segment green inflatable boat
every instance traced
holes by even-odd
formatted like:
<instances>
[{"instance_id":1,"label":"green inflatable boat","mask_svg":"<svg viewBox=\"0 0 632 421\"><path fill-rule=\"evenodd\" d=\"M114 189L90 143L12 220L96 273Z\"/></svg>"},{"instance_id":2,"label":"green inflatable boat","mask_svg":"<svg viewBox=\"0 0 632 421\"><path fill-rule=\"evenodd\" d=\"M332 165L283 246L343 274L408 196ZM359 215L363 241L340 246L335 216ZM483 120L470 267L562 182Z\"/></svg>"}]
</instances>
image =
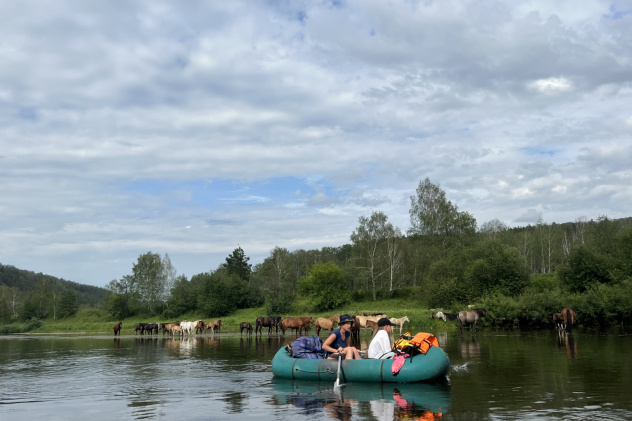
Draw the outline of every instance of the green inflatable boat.
<instances>
[{"instance_id":1,"label":"green inflatable boat","mask_svg":"<svg viewBox=\"0 0 632 421\"><path fill-rule=\"evenodd\" d=\"M344 383L351 382L393 382L397 383L430 382L445 378L449 371L450 362L448 357L441 347L433 346L424 354L415 355L411 358L407 358L397 374L392 373L393 359L377 359L343 360L341 366L340 381ZM295 358L289 355L284 346L276 354L272 361L272 371L275 378L298 380L336 381L338 363L337 359L311 359Z\"/></svg>"}]
</instances>

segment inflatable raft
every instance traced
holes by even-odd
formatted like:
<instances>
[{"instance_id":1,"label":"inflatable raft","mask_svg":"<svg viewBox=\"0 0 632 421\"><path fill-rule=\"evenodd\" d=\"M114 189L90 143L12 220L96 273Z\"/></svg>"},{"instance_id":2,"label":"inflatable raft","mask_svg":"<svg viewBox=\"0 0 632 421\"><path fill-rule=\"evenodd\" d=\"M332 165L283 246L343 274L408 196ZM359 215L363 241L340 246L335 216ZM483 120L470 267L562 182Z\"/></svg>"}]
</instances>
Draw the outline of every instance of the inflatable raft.
<instances>
[{"instance_id":1,"label":"inflatable raft","mask_svg":"<svg viewBox=\"0 0 632 421\"><path fill-rule=\"evenodd\" d=\"M441 347L433 346L424 354L416 355L407 359L397 374L392 373L393 359L377 359L343 360L341 366L340 381L344 383L351 382L392 382L399 383L422 382L430 382L445 378L449 371L450 365L449 359ZM276 354L272 361L272 370L275 377L283 379L302 380L315 380L336 382L338 361L334 359L312 359L294 358L288 354L284 346Z\"/></svg>"}]
</instances>

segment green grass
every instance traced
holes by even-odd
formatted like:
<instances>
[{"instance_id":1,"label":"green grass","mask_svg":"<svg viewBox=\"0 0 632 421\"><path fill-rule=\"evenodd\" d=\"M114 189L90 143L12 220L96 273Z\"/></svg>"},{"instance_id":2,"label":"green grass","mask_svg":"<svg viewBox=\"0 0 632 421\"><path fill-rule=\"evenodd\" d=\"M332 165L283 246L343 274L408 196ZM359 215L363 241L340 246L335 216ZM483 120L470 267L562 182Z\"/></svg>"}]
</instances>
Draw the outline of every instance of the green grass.
<instances>
[{"instance_id":1,"label":"green grass","mask_svg":"<svg viewBox=\"0 0 632 421\"><path fill-rule=\"evenodd\" d=\"M416 302L402 299L386 299L384 300L357 302L348 305L341 309L323 313L306 311L301 311L300 308L309 308L308 302L298 302L294 307L300 310L281 316L311 316L315 319L319 317L327 317L334 314L341 314L346 313L352 315L363 313L374 313L381 312L385 313L390 317L399 317L407 316L412 322L404 325L404 329L410 331L427 331L432 332L438 329L444 330L457 328L453 323L430 319L430 314L436 310L420 307ZM80 309L75 316L60 320L44 319L41 327L33 329L31 333L71 333L112 334L114 325L120 320L114 319L106 310L92 309ZM250 322L254 328L256 317L267 315L264 307L240 310L231 315L221 318L223 323L222 332L239 332L239 324L245 321ZM134 334L133 327L140 322L168 322L176 320L199 320L210 321L216 319L204 317L200 314L191 313L182 315L178 318L168 320L158 316L136 316L122 320L123 324L122 335Z\"/></svg>"}]
</instances>

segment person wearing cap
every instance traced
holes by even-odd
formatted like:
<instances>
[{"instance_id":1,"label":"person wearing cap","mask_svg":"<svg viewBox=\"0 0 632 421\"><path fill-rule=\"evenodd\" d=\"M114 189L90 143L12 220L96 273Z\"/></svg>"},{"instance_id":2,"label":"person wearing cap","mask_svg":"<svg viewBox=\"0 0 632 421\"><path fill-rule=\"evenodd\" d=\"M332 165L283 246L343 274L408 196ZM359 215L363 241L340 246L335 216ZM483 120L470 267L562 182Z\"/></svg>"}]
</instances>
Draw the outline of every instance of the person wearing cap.
<instances>
[{"instance_id":1,"label":"person wearing cap","mask_svg":"<svg viewBox=\"0 0 632 421\"><path fill-rule=\"evenodd\" d=\"M367 357L374 359L382 359L391 358L395 355L393 354L390 339L393 323L387 318L382 318L378 320L378 331L371 342L368 349Z\"/></svg>"},{"instance_id":2,"label":"person wearing cap","mask_svg":"<svg viewBox=\"0 0 632 421\"><path fill-rule=\"evenodd\" d=\"M333 359L337 359L339 354L345 359L359 359L361 358L358 350L354 347L348 345L349 339L351 335L351 327L354 320L347 314L340 315L339 328L335 329L323 343L322 348L323 349L328 352L328 358Z\"/></svg>"}]
</instances>

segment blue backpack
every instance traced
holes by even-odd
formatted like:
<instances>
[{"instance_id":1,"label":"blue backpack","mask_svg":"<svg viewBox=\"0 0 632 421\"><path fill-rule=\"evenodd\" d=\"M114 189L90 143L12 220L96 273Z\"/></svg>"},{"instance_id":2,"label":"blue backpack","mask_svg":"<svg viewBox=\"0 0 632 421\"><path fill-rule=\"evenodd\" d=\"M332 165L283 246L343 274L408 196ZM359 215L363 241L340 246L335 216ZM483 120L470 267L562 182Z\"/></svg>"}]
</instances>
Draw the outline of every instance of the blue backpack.
<instances>
[{"instance_id":1,"label":"blue backpack","mask_svg":"<svg viewBox=\"0 0 632 421\"><path fill-rule=\"evenodd\" d=\"M324 359L327 352L322 349L323 341L318 337L313 337L302 336L293 341L289 347L288 352L295 358L318 359Z\"/></svg>"}]
</instances>

